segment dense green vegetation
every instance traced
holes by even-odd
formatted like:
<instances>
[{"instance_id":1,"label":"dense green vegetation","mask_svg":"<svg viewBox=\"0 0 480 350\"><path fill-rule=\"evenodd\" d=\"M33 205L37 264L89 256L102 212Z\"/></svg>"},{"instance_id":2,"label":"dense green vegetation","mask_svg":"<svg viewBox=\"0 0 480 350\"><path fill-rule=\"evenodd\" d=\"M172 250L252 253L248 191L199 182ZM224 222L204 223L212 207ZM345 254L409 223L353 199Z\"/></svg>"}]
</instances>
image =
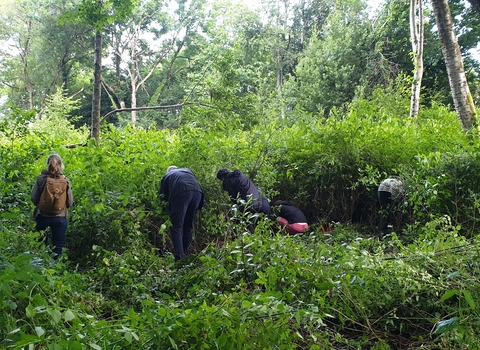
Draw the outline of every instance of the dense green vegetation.
<instances>
[{"instance_id":1,"label":"dense green vegetation","mask_svg":"<svg viewBox=\"0 0 480 350\"><path fill-rule=\"evenodd\" d=\"M447 349L478 348L479 242L477 236L479 201L477 136L464 136L454 113L441 106L423 109L417 120L405 116L409 99L394 91L381 90L368 99L355 101L347 110L322 121L298 114L298 122L291 126L268 125L245 131L232 129L207 129L186 125L175 130L105 128L99 145L92 140L83 146L67 148L87 137L84 131L72 130L67 118L52 114L56 126L36 128L49 120L34 121L28 129L20 127L32 116L19 110L14 118L2 124L0 241L1 344L5 348L93 349L209 349L214 348L281 349L405 349L410 348ZM61 153L74 191L75 204L70 212L66 255L56 263L34 230L29 192L50 151ZM221 166L237 167L251 175L270 200L285 197L304 210L312 224L311 230L303 236L283 236L267 218L260 220L253 235L248 231L242 214L233 212L214 174ZM193 255L175 264L171 251L166 210L160 205L157 195L160 178L170 164L192 168L206 191L207 204L197 219ZM408 222L380 241L376 230L377 217L376 186L383 177L394 172L405 178L409 189ZM59 97L57 103L69 103Z\"/></svg>"},{"instance_id":2,"label":"dense green vegetation","mask_svg":"<svg viewBox=\"0 0 480 350\"><path fill-rule=\"evenodd\" d=\"M449 82L432 12L425 6L425 51L419 117L409 117L413 63L409 30L409 2L387 0L374 12L364 0L260 1L257 12L237 2L196 0L187 1L127 0L100 1L4 0L0 2L0 278L0 349L23 349L479 349L480 267L478 229L480 221L480 141L476 130L463 130L454 112ZM43 233L34 230L30 192L51 151L62 155L76 202L70 211L65 254L57 262L42 241ZM192 255L176 263L173 257L167 209L158 201L159 182L169 165L192 168L203 187L207 203L196 219ZM259 217L253 234L248 228L248 218L234 209L215 176L219 167L237 168L253 179L269 200L287 199L305 212L311 227L305 235L285 236L267 217ZM479 11L475 1L449 0L472 97L479 104L478 59L470 53L480 40ZM397 174L405 181L408 197L401 206L402 224L394 226L384 238L378 233L377 185L387 176ZM99 134L91 138L91 121L98 117Z\"/></svg>"}]
</instances>

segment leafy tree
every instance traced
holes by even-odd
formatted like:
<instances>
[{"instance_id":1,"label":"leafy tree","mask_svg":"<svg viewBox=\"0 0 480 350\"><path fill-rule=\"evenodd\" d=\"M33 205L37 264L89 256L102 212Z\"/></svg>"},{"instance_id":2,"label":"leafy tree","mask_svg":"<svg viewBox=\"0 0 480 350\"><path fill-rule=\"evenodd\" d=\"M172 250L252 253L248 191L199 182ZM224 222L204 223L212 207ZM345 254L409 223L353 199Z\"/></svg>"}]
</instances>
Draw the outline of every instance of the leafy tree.
<instances>
[{"instance_id":1,"label":"leafy tree","mask_svg":"<svg viewBox=\"0 0 480 350\"><path fill-rule=\"evenodd\" d=\"M165 81L172 77L172 69L176 60L180 58L184 47L198 31L202 11L203 1L195 1L187 4L183 2L175 3L176 8L173 12L173 6L169 8L155 1L140 2L133 14L132 18L127 21L119 22L108 30L111 47L114 54L115 83L106 85L113 94L115 89L130 93L129 101L131 110L131 123L135 126L137 119L137 108L140 90L147 87L154 88L147 85L147 81L155 75L156 71L165 71ZM152 96L150 100L156 100L167 82L163 81L153 90L147 90L145 96ZM114 95L121 105L116 108L125 108L125 102L121 95ZM143 97L140 102L146 105L149 101L148 97ZM123 86L122 80L130 85Z\"/></svg>"},{"instance_id":2,"label":"leafy tree","mask_svg":"<svg viewBox=\"0 0 480 350\"><path fill-rule=\"evenodd\" d=\"M80 23L91 26L95 31L94 69L93 93L92 98L92 117L91 132L90 136L98 142L100 134L100 119L102 72L102 33L106 25L112 23L117 20L121 20L131 15L137 0L96 0L92 1L86 0L82 0L73 11L64 14L63 19L65 21L76 23Z\"/></svg>"},{"instance_id":3,"label":"leafy tree","mask_svg":"<svg viewBox=\"0 0 480 350\"><path fill-rule=\"evenodd\" d=\"M185 120L193 120L204 125L216 125L222 128L229 124L248 129L260 121L261 113L258 100L262 98L262 79L267 76L270 67L262 39L263 27L258 16L240 4L235 5L218 3L212 9L205 24L206 31L204 40L196 38L195 47L186 50L184 54L188 53L190 60L186 84L183 88L186 92L189 100L199 103L192 105L185 109L181 116Z\"/></svg>"},{"instance_id":4,"label":"leafy tree","mask_svg":"<svg viewBox=\"0 0 480 350\"><path fill-rule=\"evenodd\" d=\"M88 39L82 26L62 25L58 24L58 18L65 9L65 4L54 1L37 1L2 2L3 9L2 14L3 19L1 28L2 42L1 50L2 80L5 85L9 87L5 92L9 101L23 108L34 108L38 111L42 110L45 102L45 97L54 92L56 88L62 85L69 87L76 92L84 87L83 82L77 83L75 76L83 71L81 65L88 53L84 44Z\"/></svg>"},{"instance_id":5,"label":"leafy tree","mask_svg":"<svg viewBox=\"0 0 480 350\"><path fill-rule=\"evenodd\" d=\"M66 143L81 143L85 141L86 132L85 128L74 129L75 118L71 116L71 112L79 107L80 101L66 95L65 89L59 87L55 93L46 97L45 106L41 113L37 114L34 121L31 124L30 128L48 144L53 140L60 140Z\"/></svg>"},{"instance_id":6,"label":"leafy tree","mask_svg":"<svg viewBox=\"0 0 480 350\"><path fill-rule=\"evenodd\" d=\"M409 24L409 9L407 2L391 1L386 1L374 18L375 45L381 55L377 56L388 62L384 67L390 72L390 79L394 80L398 74L410 74L414 69L408 48L411 47L410 37L407 31ZM422 100L424 105L431 105L436 103L453 104L452 95L446 88L449 84L447 71L443 57L440 43L435 25L435 18L430 6L425 7L424 30L424 72L422 80ZM455 0L448 3L456 20L454 24L456 32L460 34L458 39L469 80L478 79L477 65L469 53L469 49L476 46L479 38L478 31L480 27L477 24L479 19L474 16L474 12L463 2Z\"/></svg>"},{"instance_id":7,"label":"leafy tree","mask_svg":"<svg viewBox=\"0 0 480 350\"><path fill-rule=\"evenodd\" d=\"M291 88L284 85L290 80L296 78L296 69L299 59L311 40L317 35L323 40L323 28L328 16L334 9L335 1L294 1L290 0L278 1L264 1L263 8L267 19L262 37L263 44L268 53L272 66L265 80L272 80L268 107L280 115L281 120L285 120L287 113L292 113ZM277 91L274 95L273 88Z\"/></svg>"},{"instance_id":8,"label":"leafy tree","mask_svg":"<svg viewBox=\"0 0 480 350\"><path fill-rule=\"evenodd\" d=\"M333 107L339 107L353 99L357 87L361 85L365 70L364 63L368 61L370 53L370 44L369 40L371 29L366 7L362 1L338 1L335 11L330 14L322 30L324 34L313 39L310 43L300 61L296 71L298 79L298 92L296 99L298 106L310 112L323 112L326 116Z\"/></svg>"}]
</instances>

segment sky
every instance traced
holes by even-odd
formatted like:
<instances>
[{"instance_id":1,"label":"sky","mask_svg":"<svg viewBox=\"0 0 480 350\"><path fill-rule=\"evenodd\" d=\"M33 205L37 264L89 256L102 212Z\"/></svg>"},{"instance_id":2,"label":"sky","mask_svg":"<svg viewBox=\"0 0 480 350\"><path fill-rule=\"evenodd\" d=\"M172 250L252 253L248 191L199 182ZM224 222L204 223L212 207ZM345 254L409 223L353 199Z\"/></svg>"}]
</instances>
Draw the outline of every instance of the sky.
<instances>
[{"instance_id":1,"label":"sky","mask_svg":"<svg viewBox=\"0 0 480 350\"><path fill-rule=\"evenodd\" d=\"M242 0L249 8L254 10L256 9L260 6L261 2L261 0ZM385 1L386 0L367 0L369 6L373 9L375 9Z\"/></svg>"}]
</instances>

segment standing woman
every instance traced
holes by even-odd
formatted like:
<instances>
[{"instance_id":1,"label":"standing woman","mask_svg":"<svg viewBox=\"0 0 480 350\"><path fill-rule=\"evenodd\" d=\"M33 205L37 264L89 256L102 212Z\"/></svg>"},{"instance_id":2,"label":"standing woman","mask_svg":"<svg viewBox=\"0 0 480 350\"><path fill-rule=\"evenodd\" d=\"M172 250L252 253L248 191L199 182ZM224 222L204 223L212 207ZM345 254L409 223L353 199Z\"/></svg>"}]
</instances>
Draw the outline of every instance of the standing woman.
<instances>
[{"instance_id":1,"label":"standing woman","mask_svg":"<svg viewBox=\"0 0 480 350\"><path fill-rule=\"evenodd\" d=\"M56 259L62 254L68 222L68 208L73 205L73 196L70 185L70 181L63 175L64 165L60 156L56 154L52 154L48 157L47 164L47 169L42 171L37 179L31 194L31 199L36 207L34 213L37 231L45 230L50 226L52 245L54 246L53 251L55 255L54 259ZM48 245L48 235L44 241Z\"/></svg>"}]
</instances>

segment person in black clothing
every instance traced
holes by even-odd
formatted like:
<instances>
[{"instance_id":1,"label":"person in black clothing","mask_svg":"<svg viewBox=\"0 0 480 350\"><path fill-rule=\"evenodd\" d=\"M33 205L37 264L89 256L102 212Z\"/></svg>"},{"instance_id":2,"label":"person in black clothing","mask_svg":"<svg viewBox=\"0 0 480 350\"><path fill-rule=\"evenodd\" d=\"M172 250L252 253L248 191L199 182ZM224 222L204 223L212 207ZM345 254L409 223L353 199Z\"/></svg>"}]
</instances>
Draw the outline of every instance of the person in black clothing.
<instances>
[{"instance_id":1,"label":"person in black clothing","mask_svg":"<svg viewBox=\"0 0 480 350\"><path fill-rule=\"evenodd\" d=\"M191 170L187 168L178 168L175 166L170 166L167 170L166 174L162 177L159 192L160 199L168 203L168 207L170 214L170 220L173 226L169 229L174 249L174 256L176 260L180 260L189 254L189 249L193 239L193 224L197 211L203 207L204 197L202 187Z\"/></svg>"},{"instance_id":2,"label":"person in black clothing","mask_svg":"<svg viewBox=\"0 0 480 350\"><path fill-rule=\"evenodd\" d=\"M283 228L285 228L288 233L293 234L299 234L303 233L308 229L308 225L307 220L303 212L298 208L287 201L278 200L274 203L273 212L276 217L277 223Z\"/></svg>"},{"instance_id":3,"label":"person in black clothing","mask_svg":"<svg viewBox=\"0 0 480 350\"><path fill-rule=\"evenodd\" d=\"M260 194L260 192L253 182L239 170L231 171L225 168L221 168L217 173L217 178L223 182L222 186L225 191L227 191L234 204L239 200L243 200L245 202L250 202L250 205L245 209L243 205L239 206L246 211L251 211L259 213L270 214L270 207L267 199Z\"/></svg>"},{"instance_id":4,"label":"person in black clothing","mask_svg":"<svg viewBox=\"0 0 480 350\"><path fill-rule=\"evenodd\" d=\"M382 181L379 186L377 192L380 205L380 212L379 229L382 235L387 232L389 222L398 225L402 220L402 213L399 207L406 198L406 194L403 181L397 176L390 176L390 177Z\"/></svg>"}]
</instances>

